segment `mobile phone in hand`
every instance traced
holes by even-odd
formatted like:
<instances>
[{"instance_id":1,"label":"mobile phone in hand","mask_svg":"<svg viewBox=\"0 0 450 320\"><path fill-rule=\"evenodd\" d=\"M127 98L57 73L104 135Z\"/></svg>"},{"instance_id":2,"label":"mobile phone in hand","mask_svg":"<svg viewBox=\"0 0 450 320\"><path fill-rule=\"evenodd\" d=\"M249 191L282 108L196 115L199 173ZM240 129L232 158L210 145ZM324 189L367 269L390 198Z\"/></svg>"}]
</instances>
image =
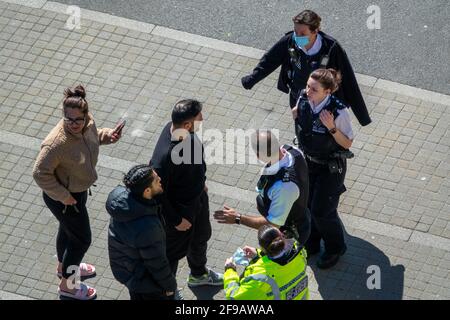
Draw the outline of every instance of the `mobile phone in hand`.
<instances>
[{"instance_id":1,"label":"mobile phone in hand","mask_svg":"<svg viewBox=\"0 0 450 320\"><path fill-rule=\"evenodd\" d=\"M115 133L119 135L120 135L122 130L126 123L126 121L127 120L123 119L122 120L121 119L114 130Z\"/></svg>"}]
</instances>

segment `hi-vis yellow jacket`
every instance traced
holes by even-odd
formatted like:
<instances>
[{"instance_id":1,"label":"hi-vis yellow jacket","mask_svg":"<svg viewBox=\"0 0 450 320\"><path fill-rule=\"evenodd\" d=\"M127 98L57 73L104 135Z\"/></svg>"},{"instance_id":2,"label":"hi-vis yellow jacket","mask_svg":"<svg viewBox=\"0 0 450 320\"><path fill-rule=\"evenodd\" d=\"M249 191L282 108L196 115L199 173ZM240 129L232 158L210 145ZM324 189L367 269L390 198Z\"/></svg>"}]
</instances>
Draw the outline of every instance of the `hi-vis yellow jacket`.
<instances>
[{"instance_id":1,"label":"hi-vis yellow jacket","mask_svg":"<svg viewBox=\"0 0 450 320\"><path fill-rule=\"evenodd\" d=\"M258 257L257 261L247 266L241 278L236 271L230 268L224 273L224 286L227 299L236 300L305 300L309 299L308 278L306 274L307 257L305 249L301 249L293 259L285 265L280 265L269 259L266 255L262 257L258 249ZM297 248L297 243L295 243L295 248Z\"/></svg>"}]
</instances>

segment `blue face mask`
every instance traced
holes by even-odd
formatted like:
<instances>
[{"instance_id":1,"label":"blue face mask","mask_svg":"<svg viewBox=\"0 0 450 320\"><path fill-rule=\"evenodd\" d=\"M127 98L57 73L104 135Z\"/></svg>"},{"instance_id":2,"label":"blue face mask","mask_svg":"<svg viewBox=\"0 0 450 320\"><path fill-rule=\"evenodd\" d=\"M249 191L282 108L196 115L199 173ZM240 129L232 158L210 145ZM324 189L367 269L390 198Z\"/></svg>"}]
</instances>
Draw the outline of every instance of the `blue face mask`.
<instances>
[{"instance_id":1,"label":"blue face mask","mask_svg":"<svg viewBox=\"0 0 450 320\"><path fill-rule=\"evenodd\" d=\"M296 36L294 32L293 38L294 37L295 42L298 47L301 48L305 47L309 42L309 37L307 36Z\"/></svg>"}]
</instances>

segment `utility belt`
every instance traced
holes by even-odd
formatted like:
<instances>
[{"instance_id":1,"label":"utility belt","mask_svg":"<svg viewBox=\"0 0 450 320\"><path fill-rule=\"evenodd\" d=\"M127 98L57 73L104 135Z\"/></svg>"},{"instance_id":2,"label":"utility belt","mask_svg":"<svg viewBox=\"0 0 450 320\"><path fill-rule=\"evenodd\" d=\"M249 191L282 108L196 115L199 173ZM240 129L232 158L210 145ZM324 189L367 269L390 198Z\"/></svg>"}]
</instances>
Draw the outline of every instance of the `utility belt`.
<instances>
[{"instance_id":1,"label":"utility belt","mask_svg":"<svg viewBox=\"0 0 450 320\"><path fill-rule=\"evenodd\" d=\"M321 158L316 157L305 154L305 158L311 162L315 163L320 165L327 166L330 171L330 173L337 173L341 174L343 170L344 162L346 159L350 159L354 157L354 153L349 150L345 150L343 151L338 151L331 154L327 159Z\"/></svg>"}]
</instances>

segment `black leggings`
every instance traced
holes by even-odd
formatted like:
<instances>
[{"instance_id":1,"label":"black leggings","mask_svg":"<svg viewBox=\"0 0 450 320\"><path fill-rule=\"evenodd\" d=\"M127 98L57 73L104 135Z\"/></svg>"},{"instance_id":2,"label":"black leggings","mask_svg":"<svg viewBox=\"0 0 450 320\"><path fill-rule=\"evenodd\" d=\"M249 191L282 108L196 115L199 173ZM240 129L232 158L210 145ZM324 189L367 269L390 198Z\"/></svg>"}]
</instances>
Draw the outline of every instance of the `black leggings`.
<instances>
[{"instance_id":1,"label":"black leggings","mask_svg":"<svg viewBox=\"0 0 450 320\"><path fill-rule=\"evenodd\" d=\"M66 206L62 203L54 200L44 193L43 194L44 202L59 222L59 228L56 241L56 245L58 260L62 265L63 271L62 276L67 279L76 271L89 247L91 243L91 232L88 214L86 206L87 196L87 191L79 193L71 193L78 203L74 206Z\"/></svg>"}]
</instances>

